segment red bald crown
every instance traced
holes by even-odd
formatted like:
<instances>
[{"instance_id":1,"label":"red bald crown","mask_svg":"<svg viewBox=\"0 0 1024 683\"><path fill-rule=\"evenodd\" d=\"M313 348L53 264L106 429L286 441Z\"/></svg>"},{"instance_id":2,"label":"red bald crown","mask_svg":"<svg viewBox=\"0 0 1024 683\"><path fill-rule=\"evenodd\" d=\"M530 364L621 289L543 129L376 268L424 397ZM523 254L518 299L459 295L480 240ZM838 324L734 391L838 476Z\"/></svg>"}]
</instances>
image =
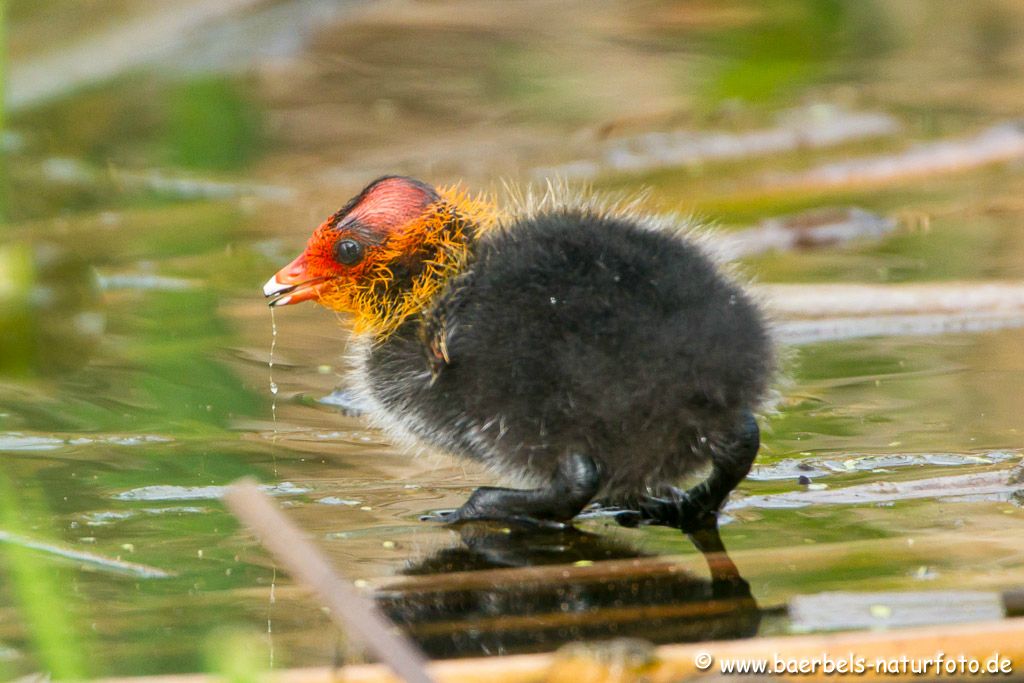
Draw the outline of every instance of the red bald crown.
<instances>
[{"instance_id":1,"label":"red bald crown","mask_svg":"<svg viewBox=\"0 0 1024 683\"><path fill-rule=\"evenodd\" d=\"M430 186L417 180L401 176L385 176L374 181L327 221L327 225L336 229L348 230L370 239L382 240L390 232L396 230L422 216L429 206L440 199L438 193Z\"/></svg>"}]
</instances>

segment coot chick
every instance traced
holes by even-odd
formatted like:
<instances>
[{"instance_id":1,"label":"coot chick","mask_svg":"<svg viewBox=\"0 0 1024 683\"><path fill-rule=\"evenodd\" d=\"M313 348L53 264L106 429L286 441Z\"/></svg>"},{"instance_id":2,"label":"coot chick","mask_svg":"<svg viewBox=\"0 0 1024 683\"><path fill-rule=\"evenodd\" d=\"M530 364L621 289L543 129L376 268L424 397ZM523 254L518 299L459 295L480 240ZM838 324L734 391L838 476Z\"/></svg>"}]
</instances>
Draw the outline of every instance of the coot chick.
<instances>
[{"instance_id":1,"label":"coot chick","mask_svg":"<svg viewBox=\"0 0 1024 683\"><path fill-rule=\"evenodd\" d=\"M436 449L475 460L529 488L478 488L463 506L442 516L448 522L482 519L566 523L593 501L636 510L621 521L667 524L689 530L712 527L724 498L749 472L760 442L754 412L764 398L774 366L773 345L764 317L752 300L686 232L629 212L595 207L583 200L553 198L501 214L485 201L455 189L438 189L405 176L379 177L315 230L302 254L265 283L264 292L273 307L309 300L354 315L352 383L372 422L405 447ZM712 471L703 483L685 492L671 486L709 463Z\"/></svg>"}]
</instances>

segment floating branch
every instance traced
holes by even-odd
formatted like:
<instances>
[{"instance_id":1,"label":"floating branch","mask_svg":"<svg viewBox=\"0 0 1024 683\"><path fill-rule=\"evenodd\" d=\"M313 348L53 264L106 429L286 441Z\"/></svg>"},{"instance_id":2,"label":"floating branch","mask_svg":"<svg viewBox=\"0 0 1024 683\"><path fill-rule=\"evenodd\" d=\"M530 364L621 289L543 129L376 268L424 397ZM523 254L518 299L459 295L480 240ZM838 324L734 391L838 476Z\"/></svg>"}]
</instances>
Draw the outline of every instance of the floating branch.
<instances>
[{"instance_id":1,"label":"floating branch","mask_svg":"<svg viewBox=\"0 0 1024 683\"><path fill-rule=\"evenodd\" d=\"M229 509L257 535L261 542L290 573L313 589L330 611L330 615L337 625L358 639L396 674L409 683L432 683L433 679L426 671L427 659L415 645L397 631L397 627L385 618L372 602L336 573L323 555L301 531L273 503L254 481L243 480L230 486L223 497Z\"/></svg>"}]
</instances>

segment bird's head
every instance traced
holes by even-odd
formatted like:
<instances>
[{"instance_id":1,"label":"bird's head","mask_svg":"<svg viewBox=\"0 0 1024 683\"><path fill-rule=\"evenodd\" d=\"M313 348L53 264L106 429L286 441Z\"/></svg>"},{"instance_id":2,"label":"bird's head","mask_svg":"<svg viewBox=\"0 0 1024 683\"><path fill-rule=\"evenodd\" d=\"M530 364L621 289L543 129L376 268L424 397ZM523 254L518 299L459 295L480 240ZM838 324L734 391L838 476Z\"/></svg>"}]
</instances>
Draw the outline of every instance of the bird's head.
<instances>
[{"instance_id":1,"label":"bird's head","mask_svg":"<svg viewBox=\"0 0 1024 683\"><path fill-rule=\"evenodd\" d=\"M386 337L411 314L423 309L448 278L464 266L470 241L493 222L494 210L489 204L453 189L436 189L411 177L387 176L374 181L314 231L302 253L267 281L263 289L273 307L313 300L331 309L354 314L355 329Z\"/></svg>"}]
</instances>

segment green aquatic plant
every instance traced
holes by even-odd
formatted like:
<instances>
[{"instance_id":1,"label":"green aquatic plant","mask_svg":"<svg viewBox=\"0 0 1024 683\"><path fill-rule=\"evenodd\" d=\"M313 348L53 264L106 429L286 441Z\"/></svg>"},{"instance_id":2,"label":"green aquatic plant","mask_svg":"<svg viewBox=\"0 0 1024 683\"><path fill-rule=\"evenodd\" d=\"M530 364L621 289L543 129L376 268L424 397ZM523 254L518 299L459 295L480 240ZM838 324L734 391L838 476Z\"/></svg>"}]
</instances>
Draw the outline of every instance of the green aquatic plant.
<instances>
[{"instance_id":1,"label":"green aquatic plant","mask_svg":"<svg viewBox=\"0 0 1024 683\"><path fill-rule=\"evenodd\" d=\"M55 680L83 680L87 673L79 637L69 618L68 599L64 587L69 584L61 579L56 568L50 563L41 559L33 550L15 543L5 543L0 551L9 583L19 607L19 611L35 653L37 663ZM19 536L27 535L23 522L23 515L27 501L23 499L24 486L17 491L4 471L0 471L0 528L11 534Z\"/></svg>"}]
</instances>

